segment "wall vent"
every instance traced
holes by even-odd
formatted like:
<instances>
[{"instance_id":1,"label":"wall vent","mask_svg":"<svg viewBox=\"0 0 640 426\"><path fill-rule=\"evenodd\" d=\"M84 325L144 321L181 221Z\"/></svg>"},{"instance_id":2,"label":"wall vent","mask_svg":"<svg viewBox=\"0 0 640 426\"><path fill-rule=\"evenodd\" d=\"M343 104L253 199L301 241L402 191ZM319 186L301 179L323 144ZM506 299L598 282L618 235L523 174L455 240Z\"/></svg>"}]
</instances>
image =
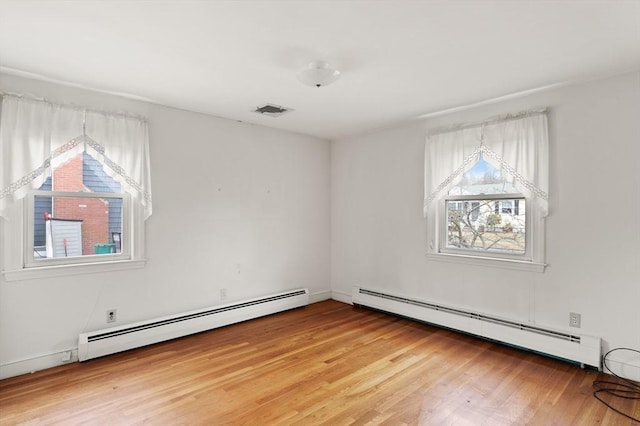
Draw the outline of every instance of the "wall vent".
<instances>
[{"instance_id":1,"label":"wall vent","mask_svg":"<svg viewBox=\"0 0 640 426\"><path fill-rule=\"evenodd\" d=\"M257 107L253 112L263 115L276 118L281 116L289 112L293 111L293 109L272 104L266 104Z\"/></svg>"}]
</instances>

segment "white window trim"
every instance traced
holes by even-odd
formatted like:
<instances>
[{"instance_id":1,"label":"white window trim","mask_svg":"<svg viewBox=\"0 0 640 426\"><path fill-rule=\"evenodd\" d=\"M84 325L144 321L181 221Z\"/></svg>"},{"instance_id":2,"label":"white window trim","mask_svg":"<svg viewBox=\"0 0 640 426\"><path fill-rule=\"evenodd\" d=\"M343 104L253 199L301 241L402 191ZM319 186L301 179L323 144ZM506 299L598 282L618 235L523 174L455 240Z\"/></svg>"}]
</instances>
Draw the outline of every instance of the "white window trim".
<instances>
[{"instance_id":1,"label":"white window trim","mask_svg":"<svg viewBox=\"0 0 640 426\"><path fill-rule=\"evenodd\" d=\"M79 192L57 191L47 191L38 190L30 192L26 197L27 202L24 211L25 216L24 220L25 226L24 262L25 268L29 268L86 263L100 263L108 261L123 260L130 260L131 247L129 235L131 229L130 224L131 215L127 214L130 210L131 204L129 194L114 193ZM122 246L121 253L104 255L86 255L69 258L64 257L39 259L34 257L34 249L33 245L34 237L34 226L33 215L35 208L34 200L36 196L55 197L100 198L117 198L122 200L123 217L122 230L124 244Z\"/></svg>"},{"instance_id":2,"label":"white window trim","mask_svg":"<svg viewBox=\"0 0 640 426\"><path fill-rule=\"evenodd\" d=\"M28 216L30 211L28 204L33 198L32 194L15 203L7 209L7 216L2 225L1 241L3 246L2 267L2 273L6 281L14 281L57 277L82 274L86 274L143 268L147 262L144 256L144 230L145 226L143 206L136 202L128 202L129 196L124 196L123 200L129 205L128 216L122 224L129 227L129 239L122 239L128 247L128 256L88 256L74 259L78 262L70 263L66 262L61 263L55 259L50 262L39 264L35 266L29 265L27 250L32 245L27 243L29 234L28 225L31 220ZM122 212L127 212L125 207Z\"/></svg>"},{"instance_id":3,"label":"white window trim","mask_svg":"<svg viewBox=\"0 0 640 426\"><path fill-rule=\"evenodd\" d=\"M121 260L93 263L72 264L13 270L4 271L3 275L6 281L17 281L37 279L61 277L75 275L101 273L124 270L139 269L144 268L147 259L141 259L139 260Z\"/></svg>"},{"instance_id":4,"label":"white window trim","mask_svg":"<svg viewBox=\"0 0 640 426\"><path fill-rule=\"evenodd\" d=\"M526 221L527 233L526 237L527 251L525 255L521 257L489 253L483 254L465 250L454 250L441 248L445 245L447 223L445 207L445 201L448 196L444 196L439 202L437 213L433 217L428 216L427 234L434 237L429 239L427 251L427 259L437 261L478 266L502 268L532 272L544 272L547 265L544 261L544 249L545 219L535 206L535 200L525 197L526 207ZM471 196L475 198L491 198L486 196Z\"/></svg>"},{"instance_id":5,"label":"white window trim","mask_svg":"<svg viewBox=\"0 0 640 426\"><path fill-rule=\"evenodd\" d=\"M446 253L431 253L427 252L427 259L435 261L487 267L497 268L543 273L547 265L543 263L539 263L527 261L522 261L507 259L490 258Z\"/></svg>"}]
</instances>

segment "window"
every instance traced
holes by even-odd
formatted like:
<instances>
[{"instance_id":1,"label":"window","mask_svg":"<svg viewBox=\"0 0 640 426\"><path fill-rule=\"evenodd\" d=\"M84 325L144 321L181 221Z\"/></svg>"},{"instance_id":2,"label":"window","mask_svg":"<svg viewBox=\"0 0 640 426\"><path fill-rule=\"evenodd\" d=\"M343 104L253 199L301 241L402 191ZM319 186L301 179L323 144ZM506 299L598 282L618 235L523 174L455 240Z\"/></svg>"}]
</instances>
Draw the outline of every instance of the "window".
<instances>
[{"instance_id":1,"label":"window","mask_svg":"<svg viewBox=\"0 0 640 426\"><path fill-rule=\"evenodd\" d=\"M459 183L451 188L443 200L444 208L446 212L446 221L442 221L444 228L441 233L447 237L441 240L440 252L458 253L489 254L497 257L518 259L527 254L526 236L527 232L526 215L515 214L514 205L522 203L523 207L526 201L523 195L517 192L516 188L502 178L501 172L482 159L481 154L479 161L464 175Z\"/></svg>"},{"instance_id":2,"label":"window","mask_svg":"<svg viewBox=\"0 0 640 426\"><path fill-rule=\"evenodd\" d=\"M2 228L3 272L7 280L43 277L144 266L144 221L151 213L147 126L144 120L126 115L97 112L9 95L2 99L2 115L0 119L0 149L10 154L3 158L2 166L9 172L0 176L0 213L8 222L23 225Z\"/></svg>"},{"instance_id":3,"label":"window","mask_svg":"<svg viewBox=\"0 0 640 426\"><path fill-rule=\"evenodd\" d=\"M548 148L545 111L533 111L489 121L477 125L457 126L455 130L446 129L428 136L425 153L425 212L428 228L428 255L430 259L539 271L544 271L544 218L548 211L547 202Z\"/></svg>"},{"instance_id":4,"label":"window","mask_svg":"<svg viewBox=\"0 0 640 426\"><path fill-rule=\"evenodd\" d=\"M128 230L129 205L127 194L122 193L120 184L105 172L102 164L85 152L77 155L54 168L53 172L38 189L30 192L27 196L27 240L25 258L25 265L29 267L129 258L130 251L127 245L122 246L121 241L124 229ZM128 242L129 236L125 233L124 240ZM107 258L95 258L98 254Z\"/></svg>"}]
</instances>

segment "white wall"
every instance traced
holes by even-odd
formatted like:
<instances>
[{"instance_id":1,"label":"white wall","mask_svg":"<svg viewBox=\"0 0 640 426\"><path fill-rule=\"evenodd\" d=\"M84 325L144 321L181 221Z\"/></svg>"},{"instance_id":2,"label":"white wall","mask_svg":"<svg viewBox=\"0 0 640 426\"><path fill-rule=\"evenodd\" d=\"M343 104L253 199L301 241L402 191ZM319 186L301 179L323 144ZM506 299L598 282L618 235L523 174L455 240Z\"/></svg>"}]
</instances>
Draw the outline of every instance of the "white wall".
<instances>
[{"instance_id":1,"label":"white wall","mask_svg":"<svg viewBox=\"0 0 640 426\"><path fill-rule=\"evenodd\" d=\"M328 142L304 136L47 83L0 75L0 90L30 94L107 110L124 110L149 117L155 214L146 222L148 264L144 269L50 279L5 282L0 274L0 375L26 368L43 368L60 363L60 352L76 347L78 333L105 327L105 310L116 307L120 324L218 304L220 288L227 288L231 301L301 286L308 287L317 300L328 296L329 281L335 298L349 300L353 285L372 287L558 328L568 328L568 312L582 313L582 333L603 337L606 349L623 346L640 349L640 174L637 167L640 156L640 73L633 74L543 93L412 124L362 137ZM547 221L547 272L529 273L426 261L426 223L422 215L424 142L427 129L542 106L549 107L551 162L551 211ZM0 232L9 224L0 221Z\"/></svg>"},{"instance_id":2,"label":"white wall","mask_svg":"<svg viewBox=\"0 0 640 426\"><path fill-rule=\"evenodd\" d=\"M605 350L616 347L640 348L640 94L640 72L559 89L410 124L367 136L334 141L332 145L332 288L337 298L349 299L353 285L375 288L527 322L568 330L569 312L582 313L582 327L578 332L603 337ZM543 274L430 261L426 259L426 222L422 215L424 146L427 129L455 123L480 121L492 116L545 106L549 108L550 144L550 214L547 220L546 247L548 268ZM626 373L640 380L640 358L626 354L617 359L632 364L624 366Z\"/></svg>"},{"instance_id":3,"label":"white wall","mask_svg":"<svg viewBox=\"0 0 640 426\"><path fill-rule=\"evenodd\" d=\"M330 244L330 142L310 137L86 91L0 74L0 91L24 93L59 101L114 111L124 110L149 117L154 212L146 224L146 251L148 262L144 269L58 278L7 282L0 273L0 371L0 377L58 364L61 351L77 347L78 333L106 327L105 310L117 308L118 325L220 304L220 288L227 288L228 302L299 287L308 287L313 300L329 298ZM2 227L12 226L2 220Z\"/></svg>"}]
</instances>

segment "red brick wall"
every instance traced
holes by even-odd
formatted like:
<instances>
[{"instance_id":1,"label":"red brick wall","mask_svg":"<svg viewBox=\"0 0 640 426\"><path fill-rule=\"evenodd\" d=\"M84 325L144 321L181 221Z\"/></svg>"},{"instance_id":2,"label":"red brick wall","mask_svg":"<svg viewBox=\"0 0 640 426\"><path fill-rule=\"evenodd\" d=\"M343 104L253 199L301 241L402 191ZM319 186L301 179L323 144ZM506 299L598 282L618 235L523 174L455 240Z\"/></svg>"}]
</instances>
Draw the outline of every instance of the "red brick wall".
<instances>
[{"instance_id":1,"label":"red brick wall","mask_svg":"<svg viewBox=\"0 0 640 426\"><path fill-rule=\"evenodd\" d=\"M94 254L94 244L110 243L108 216L108 201L95 198L66 198L56 197L53 202L53 217L59 219L82 219L82 235L83 255L89 255ZM82 182L82 154L79 154L54 170L53 179L53 191L84 191L89 192Z\"/></svg>"}]
</instances>

